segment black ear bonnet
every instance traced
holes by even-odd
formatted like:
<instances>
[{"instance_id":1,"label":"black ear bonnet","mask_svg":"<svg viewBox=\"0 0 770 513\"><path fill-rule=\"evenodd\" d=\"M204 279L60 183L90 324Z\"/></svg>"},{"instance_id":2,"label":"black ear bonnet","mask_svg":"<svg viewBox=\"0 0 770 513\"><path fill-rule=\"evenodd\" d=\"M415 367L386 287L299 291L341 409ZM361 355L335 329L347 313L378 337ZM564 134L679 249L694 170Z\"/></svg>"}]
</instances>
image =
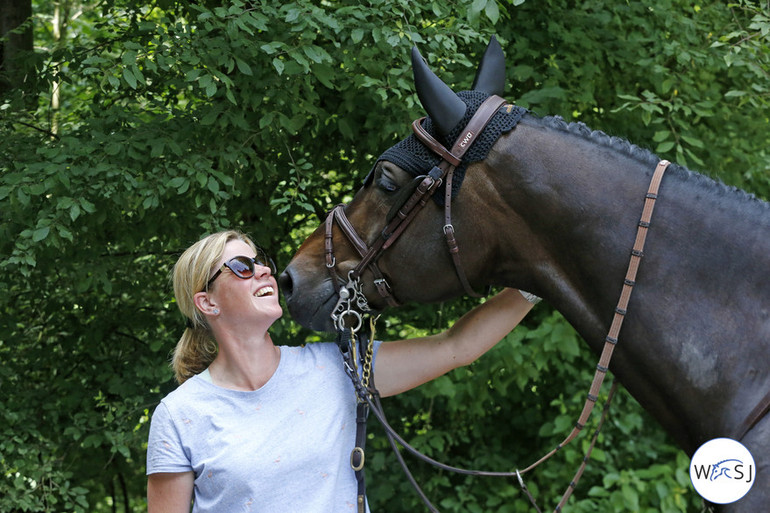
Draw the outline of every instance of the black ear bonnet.
<instances>
[{"instance_id":1,"label":"black ear bonnet","mask_svg":"<svg viewBox=\"0 0 770 513\"><path fill-rule=\"evenodd\" d=\"M485 159L490 149L501 135L513 129L528 111L524 108L512 105L504 105L494 116L463 157L462 162L455 171L452 186L452 198L456 197L462 183L468 165ZM388 160L414 176L424 175L441 162L441 158L421 142L413 133L387 150L376 161ZM467 106L464 117L445 138L434 127L429 116L424 120L422 126L437 140L450 149L479 107L490 94L482 91L463 91L456 94ZM444 194L443 188L432 196L439 205L444 205ZM365 178L365 185L371 181L374 169Z\"/></svg>"}]
</instances>

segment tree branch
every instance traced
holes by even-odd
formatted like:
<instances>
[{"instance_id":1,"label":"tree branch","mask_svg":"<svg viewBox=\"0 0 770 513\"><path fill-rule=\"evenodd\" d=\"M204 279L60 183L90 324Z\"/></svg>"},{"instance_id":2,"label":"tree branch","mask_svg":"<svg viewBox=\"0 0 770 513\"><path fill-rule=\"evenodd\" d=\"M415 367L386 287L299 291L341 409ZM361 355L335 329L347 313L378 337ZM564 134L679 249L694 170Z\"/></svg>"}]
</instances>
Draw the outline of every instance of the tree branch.
<instances>
[{"instance_id":1,"label":"tree branch","mask_svg":"<svg viewBox=\"0 0 770 513\"><path fill-rule=\"evenodd\" d=\"M33 129L45 134L51 138L58 140L60 139L60 136L53 132L49 130L38 127L29 123L17 120L9 120L13 125L13 123L22 125Z\"/></svg>"}]
</instances>

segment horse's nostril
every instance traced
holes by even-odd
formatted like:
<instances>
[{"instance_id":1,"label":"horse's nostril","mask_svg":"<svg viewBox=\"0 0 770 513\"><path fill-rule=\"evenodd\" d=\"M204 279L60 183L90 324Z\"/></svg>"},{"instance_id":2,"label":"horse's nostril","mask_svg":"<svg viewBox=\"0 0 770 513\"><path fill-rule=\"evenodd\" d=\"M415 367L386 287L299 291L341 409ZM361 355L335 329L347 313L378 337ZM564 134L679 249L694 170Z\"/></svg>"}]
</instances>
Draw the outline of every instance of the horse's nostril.
<instances>
[{"instance_id":1,"label":"horse's nostril","mask_svg":"<svg viewBox=\"0 0 770 513\"><path fill-rule=\"evenodd\" d=\"M289 300L293 292L293 282L290 273L288 268L278 276L278 284L284 297Z\"/></svg>"}]
</instances>

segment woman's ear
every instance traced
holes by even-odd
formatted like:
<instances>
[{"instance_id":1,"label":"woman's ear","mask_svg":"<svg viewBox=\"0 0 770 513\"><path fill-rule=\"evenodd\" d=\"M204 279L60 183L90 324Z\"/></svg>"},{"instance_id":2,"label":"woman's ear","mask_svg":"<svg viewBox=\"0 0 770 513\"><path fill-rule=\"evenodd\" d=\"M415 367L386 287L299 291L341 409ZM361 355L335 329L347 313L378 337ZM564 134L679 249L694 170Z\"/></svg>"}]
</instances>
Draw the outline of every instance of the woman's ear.
<instances>
[{"instance_id":1,"label":"woman's ear","mask_svg":"<svg viewBox=\"0 0 770 513\"><path fill-rule=\"evenodd\" d=\"M194 303L196 307L199 311L205 315L217 315L219 311L215 303L211 297L207 292L203 291L195 294L194 297Z\"/></svg>"}]
</instances>

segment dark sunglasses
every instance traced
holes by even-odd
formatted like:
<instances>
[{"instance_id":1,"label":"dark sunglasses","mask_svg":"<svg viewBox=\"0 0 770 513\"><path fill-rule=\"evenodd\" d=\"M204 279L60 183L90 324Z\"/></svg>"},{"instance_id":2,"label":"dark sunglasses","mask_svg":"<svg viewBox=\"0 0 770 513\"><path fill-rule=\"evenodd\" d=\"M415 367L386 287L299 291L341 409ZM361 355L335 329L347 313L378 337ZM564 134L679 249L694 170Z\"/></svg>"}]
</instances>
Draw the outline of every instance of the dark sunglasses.
<instances>
[{"instance_id":1,"label":"dark sunglasses","mask_svg":"<svg viewBox=\"0 0 770 513\"><path fill-rule=\"evenodd\" d=\"M258 248L255 257L237 256L225 262L208 281L204 290L207 291L216 278L223 272L225 268L229 269L237 277L243 279L249 279L255 275L255 264L260 266L269 268L272 275L276 275L276 267L274 261L262 250Z\"/></svg>"}]
</instances>

